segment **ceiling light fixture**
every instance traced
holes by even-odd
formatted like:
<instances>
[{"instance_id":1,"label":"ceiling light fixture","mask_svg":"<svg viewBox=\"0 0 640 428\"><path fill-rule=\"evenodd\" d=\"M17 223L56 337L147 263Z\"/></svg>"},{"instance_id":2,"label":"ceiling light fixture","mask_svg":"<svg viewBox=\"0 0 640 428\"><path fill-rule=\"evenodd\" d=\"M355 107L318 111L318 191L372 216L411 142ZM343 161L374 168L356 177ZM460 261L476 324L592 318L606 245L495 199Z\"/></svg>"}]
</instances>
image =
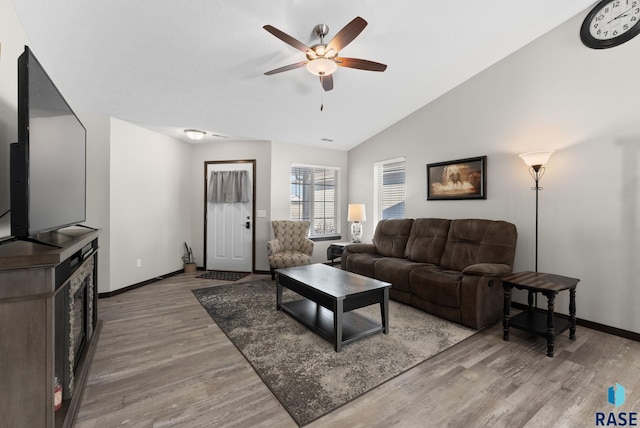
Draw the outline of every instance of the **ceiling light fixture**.
<instances>
[{"instance_id":1,"label":"ceiling light fixture","mask_svg":"<svg viewBox=\"0 0 640 428\"><path fill-rule=\"evenodd\" d=\"M338 67L335 61L323 57L319 57L319 58L311 60L306 64L306 69L311 73L318 76L326 76L330 75L336 71Z\"/></svg>"},{"instance_id":2,"label":"ceiling light fixture","mask_svg":"<svg viewBox=\"0 0 640 428\"><path fill-rule=\"evenodd\" d=\"M204 131L193 129L185 129L184 131L185 133L190 139L195 140L201 140L206 134L206 132Z\"/></svg>"},{"instance_id":3,"label":"ceiling light fixture","mask_svg":"<svg viewBox=\"0 0 640 428\"><path fill-rule=\"evenodd\" d=\"M322 24L315 27L314 30L315 34L320 38L320 43L310 47L306 52L307 60L306 69L311 73L318 76L329 76L337 70L338 66L334 59L338 53L332 48L327 49L327 45L324 42L324 38L329 30L328 26Z\"/></svg>"}]
</instances>

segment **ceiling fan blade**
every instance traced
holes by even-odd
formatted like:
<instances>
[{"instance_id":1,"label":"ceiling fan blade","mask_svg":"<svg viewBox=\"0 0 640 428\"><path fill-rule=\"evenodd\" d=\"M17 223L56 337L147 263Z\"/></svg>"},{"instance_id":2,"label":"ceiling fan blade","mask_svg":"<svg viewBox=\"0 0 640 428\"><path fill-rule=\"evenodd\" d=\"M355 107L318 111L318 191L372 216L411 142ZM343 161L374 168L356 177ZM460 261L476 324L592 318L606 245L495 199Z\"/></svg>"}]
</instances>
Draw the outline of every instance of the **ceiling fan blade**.
<instances>
[{"instance_id":1,"label":"ceiling fan blade","mask_svg":"<svg viewBox=\"0 0 640 428\"><path fill-rule=\"evenodd\" d=\"M292 64L278 68L269 71L264 73L266 75L271 75L282 72L302 67L307 64L308 61L303 61L298 63Z\"/></svg>"},{"instance_id":2,"label":"ceiling fan blade","mask_svg":"<svg viewBox=\"0 0 640 428\"><path fill-rule=\"evenodd\" d=\"M327 91L333 90L333 79L332 75L327 75L329 76L320 76L320 80L323 88L326 92Z\"/></svg>"},{"instance_id":3,"label":"ceiling fan blade","mask_svg":"<svg viewBox=\"0 0 640 428\"><path fill-rule=\"evenodd\" d=\"M278 29L270 25L264 25L263 28L281 40L299 50L306 53L310 48L301 42Z\"/></svg>"},{"instance_id":4,"label":"ceiling fan blade","mask_svg":"<svg viewBox=\"0 0 640 428\"><path fill-rule=\"evenodd\" d=\"M356 17L338 32L329 43L326 50L328 51L332 48L336 53L341 50L357 37L363 30L367 25L367 21L360 17Z\"/></svg>"},{"instance_id":5,"label":"ceiling fan blade","mask_svg":"<svg viewBox=\"0 0 640 428\"><path fill-rule=\"evenodd\" d=\"M386 70L387 65L380 63L363 59L351 58L337 57L333 59L339 66L359 69L371 71L376 71L381 72Z\"/></svg>"}]
</instances>

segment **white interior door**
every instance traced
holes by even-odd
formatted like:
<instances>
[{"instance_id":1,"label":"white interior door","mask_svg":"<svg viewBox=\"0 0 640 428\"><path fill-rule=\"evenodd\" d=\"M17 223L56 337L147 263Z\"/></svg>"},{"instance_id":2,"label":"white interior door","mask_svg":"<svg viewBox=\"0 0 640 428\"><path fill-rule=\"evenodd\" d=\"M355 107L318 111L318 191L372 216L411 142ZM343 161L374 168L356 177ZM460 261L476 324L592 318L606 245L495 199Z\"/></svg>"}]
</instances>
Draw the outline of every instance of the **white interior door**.
<instances>
[{"instance_id":1,"label":"white interior door","mask_svg":"<svg viewBox=\"0 0 640 428\"><path fill-rule=\"evenodd\" d=\"M253 262L252 258L253 248L253 194L251 194L248 202L224 203L213 203L206 200L206 269L245 272L251 272ZM228 171L241 170L248 171L251 192L253 192L253 162L244 163L207 163L206 178L207 190L211 179L211 171Z\"/></svg>"}]
</instances>

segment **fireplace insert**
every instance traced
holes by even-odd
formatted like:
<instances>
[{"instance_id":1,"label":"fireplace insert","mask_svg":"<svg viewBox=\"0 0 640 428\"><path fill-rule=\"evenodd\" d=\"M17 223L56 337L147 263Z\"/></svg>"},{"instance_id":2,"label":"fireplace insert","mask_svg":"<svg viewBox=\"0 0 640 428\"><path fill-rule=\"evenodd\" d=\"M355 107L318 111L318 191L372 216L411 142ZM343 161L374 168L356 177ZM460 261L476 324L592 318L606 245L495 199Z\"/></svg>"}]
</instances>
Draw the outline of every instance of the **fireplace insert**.
<instances>
[{"instance_id":1,"label":"fireplace insert","mask_svg":"<svg viewBox=\"0 0 640 428\"><path fill-rule=\"evenodd\" d=\"M56 292L56 316L55 335L56 339L55 350L55 376L62 382L63 400L73 397L75 373L86 345L93 332L94 304L94 289L95 267L94 248L84 248L73 256L66 265L56 269L56 282L60 284ZM59 280L58 274L68 277L66 281Z\"/></svg>"}]
</instances>

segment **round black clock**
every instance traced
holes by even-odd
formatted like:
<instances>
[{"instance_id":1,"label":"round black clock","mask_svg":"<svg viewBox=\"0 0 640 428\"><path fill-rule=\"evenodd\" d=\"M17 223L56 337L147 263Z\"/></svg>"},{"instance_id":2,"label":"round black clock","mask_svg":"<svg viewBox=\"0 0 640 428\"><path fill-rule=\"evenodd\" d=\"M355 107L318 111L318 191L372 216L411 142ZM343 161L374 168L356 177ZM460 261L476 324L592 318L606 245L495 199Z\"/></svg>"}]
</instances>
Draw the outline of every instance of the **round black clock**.
<instances>
[{"instance_id":1,"label":"round black clock","mask_svg":"<svg viewBox=\"0 0 640 428\"><path fill-rule=\"evenodd\" d=\"M628 41L640 33L640 0L603 0L596 5L586 17L582 25L580 32L580 36L583 43L590 48L599 49L614 47L619 45Z\"/></svg>"}]
</instances>

